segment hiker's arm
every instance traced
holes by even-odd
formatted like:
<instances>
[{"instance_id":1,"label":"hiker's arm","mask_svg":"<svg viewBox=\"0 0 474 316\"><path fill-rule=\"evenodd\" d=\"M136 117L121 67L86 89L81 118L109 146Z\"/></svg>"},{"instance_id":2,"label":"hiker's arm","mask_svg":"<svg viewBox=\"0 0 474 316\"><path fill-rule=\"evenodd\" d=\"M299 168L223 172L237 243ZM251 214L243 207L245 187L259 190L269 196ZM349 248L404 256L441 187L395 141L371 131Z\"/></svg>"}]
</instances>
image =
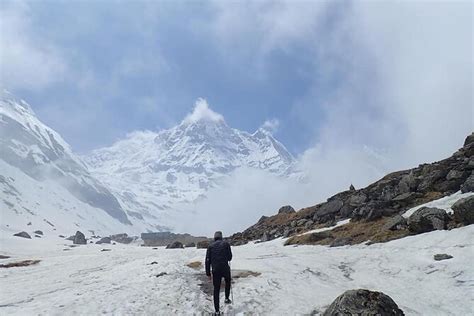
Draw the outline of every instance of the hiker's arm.
<instances>
[{"instance_id":1,"label":"hiker's arm","mask_svg":"<svg viewBox=\"0 0 474 316\"><path fill-rule=\"evenodd\" d=\"M231 261L232 259L232 253L230 244L227 244L228 254L227 253L228 257L228 261Z\"/></svg>"},{"instance_id":2,"label":"hiker's arm","mask_svg":"<svg viewBox=\"0 0 474 316\"><path fill-rule=\"evenodd\" d=\"M211 255L210 246L209 246L206 253L205 266L206 271L206 275L210 277L211 275L210 269L211 261Z\"/></svg>"}]
</instances>

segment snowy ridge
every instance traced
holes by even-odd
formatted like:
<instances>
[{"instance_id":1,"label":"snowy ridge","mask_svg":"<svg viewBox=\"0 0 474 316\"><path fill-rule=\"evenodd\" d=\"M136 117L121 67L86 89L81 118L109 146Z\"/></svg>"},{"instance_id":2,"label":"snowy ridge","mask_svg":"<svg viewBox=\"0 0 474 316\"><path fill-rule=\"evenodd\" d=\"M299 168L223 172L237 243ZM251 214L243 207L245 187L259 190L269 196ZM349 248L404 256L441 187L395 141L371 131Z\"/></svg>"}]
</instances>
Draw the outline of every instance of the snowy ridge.
<instances>
[{"instance_id":1,"label":"snowy ridge","mask_svg":"<svg viewBox=\"0 0 474 316\"><path fill-rule=\"evenodd\" d=\"M282 177L295 176L295 160L282 144L273 138L269 132L261 129L252 134L229 127L222 117L207 108L200 108L198 101L194 112L182 121L178 126L157 132L148 131L134 132L109 147L96 150L83 158L93 174L115 192L128 208L140 213L147 213L156 215L164 225L172 227L176 209L205 198L208 190L218 186L222 180L241 167L263 170Z\"/></svg>"},{"instance_id":2,"label":"snowy ridge","mask_svg":"<svg viewBox=\"0 0 474 316\"><path fill-rule=\"evenodd\" d=\"M25 229L30 222L38 228L66 230L70 233L77 229L114 233L125 231L138 233L147 229L156 230L158 223L153 217L146 219L142 217L131 221L128 213L110 190L91 175L82 160L73 153L70 147L59 134L41 122L25 101L15 99L10 93L4 91L0 98L0 205L2 212L2 224L20 230Z\"/></svg>"}]
</instances>

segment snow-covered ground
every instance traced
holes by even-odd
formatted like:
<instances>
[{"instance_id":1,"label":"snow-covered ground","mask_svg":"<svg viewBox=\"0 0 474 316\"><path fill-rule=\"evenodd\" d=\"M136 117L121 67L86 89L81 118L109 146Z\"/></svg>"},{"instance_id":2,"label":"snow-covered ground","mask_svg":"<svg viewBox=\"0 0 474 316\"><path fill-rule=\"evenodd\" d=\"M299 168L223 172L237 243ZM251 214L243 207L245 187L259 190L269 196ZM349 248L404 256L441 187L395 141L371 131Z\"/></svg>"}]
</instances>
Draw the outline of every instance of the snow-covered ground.
<instances>
[{"instance_id":1,"label":"snow-covered ground","mask_svg":"<svg viewBox=\"0 0 474 316\"><path fill-rule=\"evenodd\" d=\"M286 315L307 314L316 309L322 311L339 295L347 289L364 288L381 291L391 296L407 315L474 315L474 225L450 231L438 231L410 237L382 244L351 246L332 248L324 246L283 246L283 239L278 239L270 242L233 247L234 257L231 268L250 270L262 273L260 276L237 280L233 287L234 299L231 315ZM11 255L12 259L2 259L2 263L25 259L41 259L41 263L35 266L19 268L0 269L0 315L95 315L99 314L128 315L181 315L202 314L212 310L212 301L200 289L195 273L201 273L185 266L189 261L204 260L205 250L196 249L174 250L145 248L134 245L100 245L90 244L74 248L68 247L69 243L54 237L29 240L3 235L0 254ZM433 260L433 255L438 253L449 253L454 259L438 262ZM110 248L111 252L100 252L104 248ZM167 272L166 276L155 277L162 272ZM150 265L155 260L158 264Z\"/></svg>"},{"instance_id":2,"label":"snow-covered ground","mask_svg":"<svg viewBox=\"0 0 474 316\"><path fill-rule=\"evenodd\" d=\"M226 309L228 315L297 315L308 314L315 310L321 312L339 295L349 289L364 288L383 292L389 295L407 315L474 315L474 225L447 231L436 231L380 244L348 246L333 248L325 246L282 246L285 240L280 238L269 242L233 247L234 258L231 268L259 272L260 276L236 280L233 286L234 304ZM212 310L211 298L201 291L198 276L205 272L188 268L186 264L195 261L204 261L205 249L167 250L163 248L154 249L132 245L98 245L92 244L71 248L70 243L49 232L42 238L24 239L12 236L11 232L2 229L0 236L0 255L12 256L8 259L0 259L0 264L29 259L41 259L39 265L17 268L0 268L0 315L197 315L205 314ZM435 207L448 208L463 195L457 194L429 203ZM451 260L435 261L432 257L440 252L454 256ZM168 273L157 278L162 271ZM112 249L103 253L103 248Z\"/></svg>"},{"instance_id":3,"label":"snow-covered ground","mask_svg":"<svg viewBox=\"0 0 474 316\"><path fill-rule=\"evenodd\" d=\"M461 193L461 191L458 191L458 192L442 198L414 207L410 209L403 214L403 217L407 218L411 216L415 211L423 207L433 207L443 209L447 211L445 212L452 214L453 212L452 208L451 208L453 204L459 200L459 199L468 197L474 194L473 192Z\"/></svg>"}]
</instances>

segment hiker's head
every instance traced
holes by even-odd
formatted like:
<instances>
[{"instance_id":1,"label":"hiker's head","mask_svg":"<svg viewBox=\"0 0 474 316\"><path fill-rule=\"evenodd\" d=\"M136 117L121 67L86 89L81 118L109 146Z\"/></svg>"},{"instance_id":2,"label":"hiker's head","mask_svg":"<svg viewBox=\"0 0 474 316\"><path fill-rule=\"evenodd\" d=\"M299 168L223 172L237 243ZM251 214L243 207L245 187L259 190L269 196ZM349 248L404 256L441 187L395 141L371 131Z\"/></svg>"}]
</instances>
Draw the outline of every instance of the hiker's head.
<instances>
[{"instance_id":1,"label":"hiker's head","mask_svg":"<svg viewBox=\"0 0 474 316\"><path fill-rule=\"evenodd\" d=\"M214 235L214 240L221 240L223 239L223 235L221 231L216 231Z\"/></svg>"}]
</instances>

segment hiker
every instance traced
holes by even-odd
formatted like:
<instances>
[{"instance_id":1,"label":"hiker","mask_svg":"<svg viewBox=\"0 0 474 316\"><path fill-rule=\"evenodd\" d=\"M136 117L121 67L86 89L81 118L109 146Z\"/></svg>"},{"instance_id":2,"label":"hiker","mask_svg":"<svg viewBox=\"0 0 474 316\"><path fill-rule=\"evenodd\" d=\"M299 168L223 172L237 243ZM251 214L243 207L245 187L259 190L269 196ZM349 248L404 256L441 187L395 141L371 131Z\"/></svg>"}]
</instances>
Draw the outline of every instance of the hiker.
<instances>
[{"instance_id":1,"label":"hiker","mask_svg":"<svg viewBox=\"0 0 474 316\"><path fill-rule=\"evenodd\" d=\"M225 303L230 305L231 301L229 298L231 283L231 273L229 263L232 259L232 254L230 244L226 241L223 240L222 234L221 230L214 233L214 242L208 247L205 262L206 274L213 283L214 289L214 305L216 314L219 314L220 307L219 302L220 289L222 277L225 279ZM212 279L211 276L211 265L212 267Z\"/></svg>"}]
</instances>

